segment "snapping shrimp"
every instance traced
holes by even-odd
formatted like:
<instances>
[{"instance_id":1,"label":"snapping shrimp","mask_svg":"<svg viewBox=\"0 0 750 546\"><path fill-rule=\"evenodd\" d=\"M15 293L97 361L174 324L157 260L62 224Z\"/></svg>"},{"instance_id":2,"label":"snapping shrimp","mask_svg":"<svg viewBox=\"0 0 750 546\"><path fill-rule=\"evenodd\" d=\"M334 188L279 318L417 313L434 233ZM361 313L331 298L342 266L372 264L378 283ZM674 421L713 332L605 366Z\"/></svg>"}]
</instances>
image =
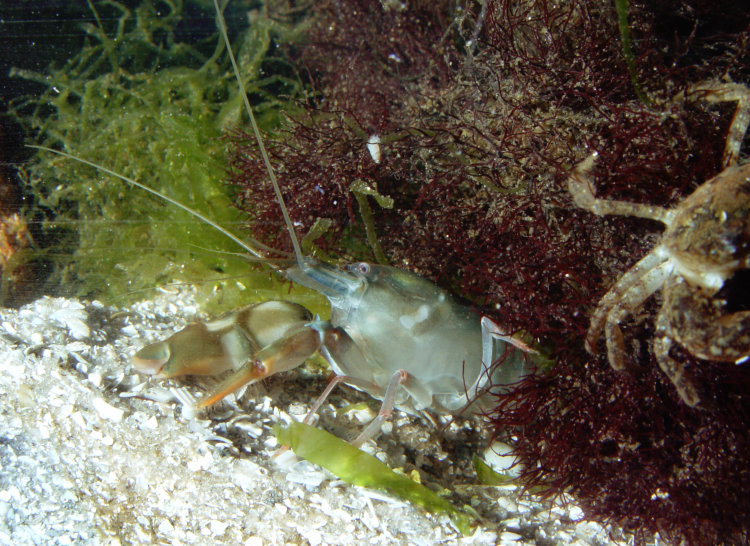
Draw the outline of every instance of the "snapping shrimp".
<instances>
[{"instance_id":1,"label":"snapping shrimp","mask_svg":"<svg viewBox=\"0 0 750 546\"><path fill-rule=\"evenodd\" d=\"M289 280L322 293L331 303L331 318L327 321L312 317L305 308L294 303L273 301L250 306L213 320L193 324L164 341L143 347L133 358L133 366L142 373L170 377L189 374L215 375L232 370L229 376L197 404L199 408L210 406L231 392L276 373L293 369L317 352L330 364L335 376L311 408L304 421L308 424L335 386L343 382L382 400L379 412L352 443L355 447L375 438L395 407L412 414L426 409L439 414L457 414L470 406L487 407L489 386L514 384L529 371L524 352L534 352L520 340L511 336L489 318L481 317L430 281L406 270L360 262L339 269L303 255L235 62L218 2L214 0L218 25L239 84L250 122L293 244L296 265L285 270L269 263ZM271 261L259 245L245 242L207 217L141 183L86 160L53 149L36 147L84 163L170 202L220 231L252 255Z\"/></svg>"}]
</instances>

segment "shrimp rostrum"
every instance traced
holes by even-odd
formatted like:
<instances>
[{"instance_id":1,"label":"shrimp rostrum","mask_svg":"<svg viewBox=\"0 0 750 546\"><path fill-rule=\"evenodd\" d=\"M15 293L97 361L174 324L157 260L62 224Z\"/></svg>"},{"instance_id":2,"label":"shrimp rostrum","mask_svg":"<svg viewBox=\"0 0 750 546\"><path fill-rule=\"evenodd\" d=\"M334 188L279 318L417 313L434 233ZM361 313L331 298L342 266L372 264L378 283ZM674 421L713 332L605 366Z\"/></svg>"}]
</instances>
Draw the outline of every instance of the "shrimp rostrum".
<instances>
[{"instance_id":1,"label":"shrimp rostrum","mask_svg":"<svg viewBox=\"0 0 750 546\"><path fill-rule=\"evenodd\" d=\"M413 413L426 410L445 415L457 414L469 406L484 407L490 386L514 384L528 371L524 351L531 351L519 340L513 338L489 318L482 318L430 281L407 271L388 266L359 263L337 268L303 256L248 102L245 106L295 249L296 265L281 272L289 280L322 293L331 303L331 317L327 322L312 316L305 308L294 303L273 301L252 305L213 320L192 324L168 339L142 348L133 358L134 367L140 372L165 377L230 373L216 388L197 404L199 408L209 406L231 392L276 373L295 368L318 351L327 361L336 375L311 408L304 422L309 422L336 384L346 383L383 401L377 416L352 443L357 446L376 436L394 408ZM167 200L205 221L255 255L267 259L260 247L243 241L209 219L138 182L71 155L44 148L87 164ZM218 17L219 26L228 44L222 17ZM236 68L230 47L227 52Z\"/></svg>"}]
</instances>

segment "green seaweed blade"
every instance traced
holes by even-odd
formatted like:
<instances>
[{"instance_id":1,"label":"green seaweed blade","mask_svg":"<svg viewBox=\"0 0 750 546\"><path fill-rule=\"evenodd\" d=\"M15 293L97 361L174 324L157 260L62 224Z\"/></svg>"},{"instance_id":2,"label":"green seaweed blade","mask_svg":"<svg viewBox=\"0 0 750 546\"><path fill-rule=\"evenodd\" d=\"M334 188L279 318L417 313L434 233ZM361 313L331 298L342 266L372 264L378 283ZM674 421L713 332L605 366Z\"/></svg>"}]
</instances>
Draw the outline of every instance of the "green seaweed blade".
<instances>
[{"instance_id":1,"label":"green seaweed blade","mask_svg":"<svg viewBox=\"0 0 750 546\"><path fill-rule=\"evenodd\" d=\"M469 534L475 517L455 507L448 501L424 486L413 481L406 476L395 473L386 465L374 457L361 451L350 444L323 430L298 422L291 422L288 427L274 426L274 433L281 444L289 446L299 456L327 470L342 480L355 485L380 490L420 506L432 513L448 515L455 526L462 534Z\"/></svg>"}]
</instances>

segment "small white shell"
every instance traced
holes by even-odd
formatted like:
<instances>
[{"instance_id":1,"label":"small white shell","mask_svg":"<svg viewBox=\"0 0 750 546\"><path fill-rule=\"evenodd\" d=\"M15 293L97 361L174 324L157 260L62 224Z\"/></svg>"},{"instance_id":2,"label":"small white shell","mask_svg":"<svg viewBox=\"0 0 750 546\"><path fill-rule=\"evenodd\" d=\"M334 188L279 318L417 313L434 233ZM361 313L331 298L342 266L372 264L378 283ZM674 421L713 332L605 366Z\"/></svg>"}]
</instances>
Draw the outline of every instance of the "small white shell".
<instances>
[{"instance_id":1,"label":"small white shell","mask_svg":"<svg viewBox=\"0 0 750 546\"><path fill-rule=\"evenodd\" d=\"M115 422L121 422L124 415L124 411L109 404L100 398L96 398L91 402L94 408L101 418Z\"/></svg>"},{"instance_id":2,"label":"small white shell","mask_svg":"<svg viewBox=\"0 0 750 546\"><path fill-rule=\"evenodd\" d=\"M380 137L377 135L371 135L369 139L367 144L367 148L373 160L377 164L379 164L381 159Z\"/></svg>"}]
</instances>

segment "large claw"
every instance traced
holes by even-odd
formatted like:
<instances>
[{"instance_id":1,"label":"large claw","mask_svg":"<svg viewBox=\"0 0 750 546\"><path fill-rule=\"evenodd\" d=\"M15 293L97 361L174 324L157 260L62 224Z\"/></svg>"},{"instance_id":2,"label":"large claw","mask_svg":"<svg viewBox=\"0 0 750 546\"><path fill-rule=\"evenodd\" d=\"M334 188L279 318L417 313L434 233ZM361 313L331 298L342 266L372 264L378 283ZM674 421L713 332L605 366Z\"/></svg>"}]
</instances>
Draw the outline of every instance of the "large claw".
<instances>
[{"instance_id":1,"label":"large claw","mask_svg":"<svg viewBox=\"0 0 750 546\"><path fill-rule=\"evenodd\" d=\"M235 370L212 394L200 403L200 408L209 405L245 384L297 366L318 349L320 335L307 325L312 317L303 306L288 302L270 301L249 306L206 322L195 322L163 341L145 346L133 356L132 363L136 370L144 374L170 378L186 375L217 375L230 370Z\"/></svg>"},{"instance_id":2,"label":"large claw","mask_svg":"<svg viewBox=\"0 0 750 546\"><path fill-rule=\"evenodd\" d=\"M292 369L300 365L319 349L321 341L319 333L306 325L265 347L250 358L242 367L220 383L218 387L198 403L198 408L203 408L213 404L225 396L245 385L249 384L274 374Z\"/></svg>"}]
</instances>

